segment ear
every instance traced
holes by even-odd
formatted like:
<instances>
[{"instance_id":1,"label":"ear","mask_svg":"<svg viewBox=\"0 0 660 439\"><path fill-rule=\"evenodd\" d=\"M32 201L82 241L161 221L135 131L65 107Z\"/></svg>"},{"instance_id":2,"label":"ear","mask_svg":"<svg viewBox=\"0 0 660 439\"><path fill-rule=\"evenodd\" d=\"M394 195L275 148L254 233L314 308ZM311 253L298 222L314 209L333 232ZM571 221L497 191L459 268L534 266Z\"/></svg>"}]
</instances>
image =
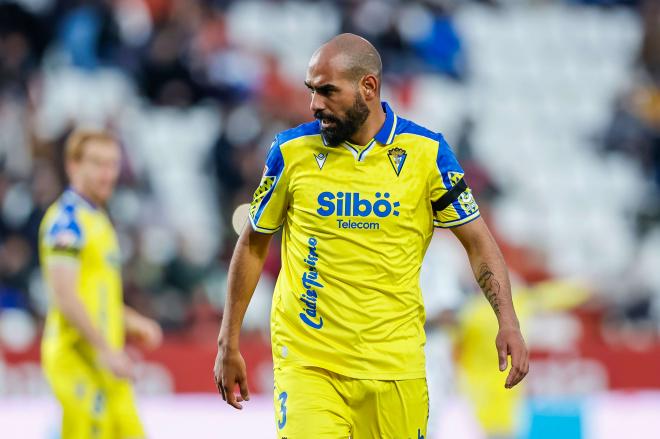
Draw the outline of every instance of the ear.
<instances>
[{"instance_id":1,"label":"ear","mask_svg":"<svg viewBox=\"0 0 660 439\"><path fill-rule=\"evenodd\" d=\"M375 100L379 100L378 92L379 88L379 82L378 78L374 75L368 74L363 77L361 82L361 86L363 93L365 101Z\"/></svg>"}]
</instances>

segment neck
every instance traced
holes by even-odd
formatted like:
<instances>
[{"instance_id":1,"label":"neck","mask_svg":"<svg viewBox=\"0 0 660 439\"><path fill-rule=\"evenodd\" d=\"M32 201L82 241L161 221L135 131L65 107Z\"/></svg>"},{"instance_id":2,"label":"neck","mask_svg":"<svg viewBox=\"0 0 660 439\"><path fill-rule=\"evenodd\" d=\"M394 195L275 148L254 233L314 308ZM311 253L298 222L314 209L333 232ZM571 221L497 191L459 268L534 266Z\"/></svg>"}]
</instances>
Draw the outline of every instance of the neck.
<instances>
[{"instance_id":1,"label":"neck","mask_svg":"<svg viewBox=\"0 0 660 439\"><path fill-rule=\"evenodd\" d=\"M379 99L377 106L371 109L370 113L366 120L360 128L349 140L356 145L365 145L379 132L385 122L386 116L382 108Z\"/></svg>"},{"instance_id":2,"label":"neck","mask_svg":"<svg viewBox=\"0 0 660 439\"><path fill-rule=\"evenodd\" d=\"M70 186L72 190L89 202L95 206L101 205L101 201L96 199L89 191L85 190L84 186L76 182L71 182Z\"/></svg>"}]
</instances>

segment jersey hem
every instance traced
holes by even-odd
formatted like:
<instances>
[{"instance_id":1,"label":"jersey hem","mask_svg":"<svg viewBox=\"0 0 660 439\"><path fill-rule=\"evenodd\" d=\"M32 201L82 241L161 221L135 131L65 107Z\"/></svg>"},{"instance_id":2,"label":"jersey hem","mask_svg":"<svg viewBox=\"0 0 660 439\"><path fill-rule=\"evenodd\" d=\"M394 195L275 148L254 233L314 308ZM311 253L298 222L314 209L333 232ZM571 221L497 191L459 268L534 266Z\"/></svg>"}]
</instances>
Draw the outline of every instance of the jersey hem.
<instances>
[{"instance_id":1,"label":"jersey hem","mask_svg":"<svg viewBox=\"0 0 660 439\"><path fill-rule=\"evenodd\" d=\"M251 226L253 230L260 233L269 234L273 234L277 232L281 227L281 226L278 227L274 229L267 228L259 226L255 224L253 219L250 215L249 217L249 221Z\"/></svg>"},{"instance_id":2,"label":"jersey hem","mask_svg":"<svg viewBox=\"0 0 660 439\"><path fill-rule=\"evenodd\" d=\"M434 219L434 227L439 228L447 229L448 228L452 228L457 226L466 224L473 221L480 217L480 212L476 212L468 217L462 219L444 223L441 223Z\"/></svg>"},{"instance_id":3,"label":"jersey hem","mask_svg":"<svg viewBox=\"0 0 660 439\"><path fill-rule=\"evenodd\" d=\"M61 252L53 252L49 255L44 258L46 265L48 265L54 262L63 263L76 266L80 265L80 260L81 260L79 252L74 254L66 252Z\"/></svg>"}]
</instances>

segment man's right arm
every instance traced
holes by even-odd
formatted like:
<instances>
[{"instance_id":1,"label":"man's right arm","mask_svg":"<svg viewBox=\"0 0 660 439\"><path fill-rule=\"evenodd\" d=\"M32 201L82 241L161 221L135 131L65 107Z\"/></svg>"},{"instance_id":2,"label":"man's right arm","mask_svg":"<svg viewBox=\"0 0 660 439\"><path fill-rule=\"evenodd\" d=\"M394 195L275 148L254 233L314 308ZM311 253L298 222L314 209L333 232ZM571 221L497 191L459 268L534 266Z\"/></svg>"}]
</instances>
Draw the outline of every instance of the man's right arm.
<instances>
[{"instance_id":1,"label":"man's right arm","mask_svg":"<svg viewBox=\"0 0 660 439\"><path fill-rule=\"evenodd\" d=\"M240 402L249 400L245 363L239 351L239 340L240 330L244 316L261 274L272 235L254 231L250 225L246 224L238 240L230 263L228 275L228 287L221 327L218 339L218 350L214 370L214 378L219 391L225 401L237 409L243 408ZM236 384L240 390L240 396L233 395Z\"/></svg>"},{"instance_id":2,"label":"man's right arm","mask_svg":"<svg viewBox=\"0 0 660 439\"><path fill-rule=\"evenodd\" d=\"M94 325L77 292L77 282L80 268L77 259L66 257L53 257L47 263L48 276L52 283L53 296L55 305L65 318L96 350L103 365L107 367L117 376L121 378L131 378L133 374L132 362L123 351L116 351L111 348L101 333Z\"/></svg>"}]
</instances>

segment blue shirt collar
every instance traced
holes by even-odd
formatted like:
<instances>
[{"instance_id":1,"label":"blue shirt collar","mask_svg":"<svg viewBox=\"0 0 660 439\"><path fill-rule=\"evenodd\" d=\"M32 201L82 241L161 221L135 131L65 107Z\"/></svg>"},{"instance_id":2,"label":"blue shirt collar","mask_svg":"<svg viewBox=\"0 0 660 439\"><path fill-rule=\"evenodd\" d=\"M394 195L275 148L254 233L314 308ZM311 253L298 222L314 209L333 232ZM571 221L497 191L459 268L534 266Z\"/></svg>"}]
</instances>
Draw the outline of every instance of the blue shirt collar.
<instances>
[{"instance_id":1,"label":"blue shirt collar","mask_svg":"<svg viewBox=\"0 0 660 439\"><path fill-rule=\"evenodd\" d=\"M376 141L383 145L388 145L392 143L394 139L394 135L396 130L397 120L397 116L394 112L390 107L387 102L383 101L381 104L386 116L385 122L378 133L374 137Z\"/></svg>"}]
</instances>

